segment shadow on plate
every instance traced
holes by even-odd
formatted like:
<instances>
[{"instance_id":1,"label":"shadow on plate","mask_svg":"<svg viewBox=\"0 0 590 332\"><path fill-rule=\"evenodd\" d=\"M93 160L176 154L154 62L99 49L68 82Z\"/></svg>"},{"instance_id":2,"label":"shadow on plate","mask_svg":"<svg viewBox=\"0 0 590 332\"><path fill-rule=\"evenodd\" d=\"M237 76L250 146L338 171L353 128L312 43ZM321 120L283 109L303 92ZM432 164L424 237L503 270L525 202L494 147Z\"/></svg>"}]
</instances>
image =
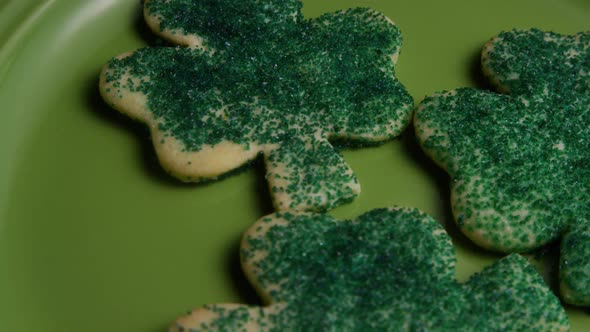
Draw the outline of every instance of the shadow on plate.
<instances>
[{"instance_id":1,"label":"shadow on plate","mask_svg":"<svg viewBox=\"0 0 590 332\"><path fill-rule=\"evenodd\" d=\"M415 136L414 129L411 127L406 130L401 138L406 153L409 159L413 161L417 168L421 168L433 179L440 198L438 209L439 213L438 221L442 224L454 243L461 247L474 252L480 255L486 256L495 255L479 247L464 235L460 230L454 221L450 203L450 179L447 173L424 154L419 145Z\"/></svg>"},{"instance_id":2,"label":"shadow on plate","mask_svg":"<svg viewBox=\"0 0 590 332\"><path fill-rule=\"evenodd\" d=\"M149 28L144 19L143 12L143 0L139 6L138 4L136 15L133 24L134 30L139 37L146 42L148 46L173 46L172 44L163 39L159 37Z\"/></svg>"},{"instance_id":3,"label":"shadow on plate","mask_svg":"<svg viewBox=\"0 0 590 332\"><path fill-rule=\"evenodd\" d=\"M469 68L469 74L471 82L473 87L489 91L495 91L493 86L488 79L483 73L481 66L481 49L478 48L477 50L473 52L470 63Z\"/></svg>"},{"instance_id":4,"label":"shadow on plate","mask_svg":"<svg viewBox=\"0 0 590 332\"><path fill-rule=\"evenodd\" d=\"M240 252L241 236L237 239L236 239L227 253L226 268L227 274L231 277L233 290L237 294L241 304L254 305L262 306L263 304L252 285L248 281L241 267L240 256Z\"/></svg>"}]
</instances>

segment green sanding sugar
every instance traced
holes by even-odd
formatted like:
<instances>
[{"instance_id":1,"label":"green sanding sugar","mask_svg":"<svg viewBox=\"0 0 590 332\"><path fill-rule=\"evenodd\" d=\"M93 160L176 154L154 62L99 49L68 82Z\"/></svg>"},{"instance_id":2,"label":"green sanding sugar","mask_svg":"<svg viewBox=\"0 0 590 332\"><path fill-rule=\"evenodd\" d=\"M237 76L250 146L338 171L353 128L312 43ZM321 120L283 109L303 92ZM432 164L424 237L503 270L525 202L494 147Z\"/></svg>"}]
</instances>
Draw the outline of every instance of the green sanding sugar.
<instances>
[{"instance_id":1,"label":"green sanding sugar","mask_svg":"<svg viewBox=\"0 0 590 332\"><path fill-rule=\"evenodd\" d=\"M568 323L563 309L532 266L521 256L513 255L503 259L460 285L454 278L454 252L450 239L439 224L429 216L412 209L376 209L352 221L338 221L326 214L276 214L260 221L253 228L270 223L270 227L264 232L250 233L244 239L242 255L243 264L253 271L255 282L263 289L271 289L271 305L263 308L240 306L231 309L214 305L205 307L215 313L217 318L202 322L200 330L235 330L249 322L265 331L518 331L555 331L559 326L567 329ZM276 219L286 222L276 223Z\"/></svg>"},{"instance_id":2,"label":"green sanding sugar","mask_svg":"<svg viewBox=\"0 0 590 332\"><path fill-rule=\"evenodd\" d=\"M503 95L476 89L460 89L426 98L416 114L417 133L423 147L437 162L445 167L453 179L454 211L462 228L470 235L482 231L483 241L491 248L504 251L524 251L538 247L565 234L570 238L582 236L573 234L590 226L590 33L581 33L570 36L536 30L503 32L494 41L488 55L483 57L482 65L497 84L509 93ZM578 246L563 246L562 260L576 260L583 271L583 283L571 282L571 286L582 296L572 302L590 304L590 241Z\"/></svg>"},{"instance_id":3,"label":"green sanding sugar","mask_svg":"<svg viewBox=\"0 0 590 332\"><path fill-rule=\"evenodd\" d=\"M395 77L392 56L398 53L401 43L400 30L380 13L369 9L353 9L343 12L327 14L315 19L303 19L300 0L237 1L229 0L205 1L180 0L174 1L153 0L146 3L146 14L159 18L161 30L178 34L195 35L203 39L203 47L155 47L141 49L122 59L114 59L108 65L106 80L121 95L127 92L139 92L147 96L147 106L166 136L177 138L188 153L228 140L248 148L251 143L261 145L279 143L281 147L266 159L290 166L292 177L289 181L298 189L284 188L288 191L298 190L305 181L308 188L296 193L295 206L314 198L313 194L326 186L339 199L323 204L329 207L354 196L348 183L357 181L341 158L327 143L327 139L344 138L361 142L382 140L399 134L409 121L413 100ZM126 74L137 81L124 80Z\"/></svg>"},{"instance_id":4,"label":"green sanding sugar","mask_svg":"<svg viewBox=\"0 0 590 332\"><path fill-rule=\"evenodd\" d=\"M196 151L204 144L212 145L224 139L240 142L266 143L289 140L299 136L308 136L319 130L328 133L344 131L352 135L371 134L374 129L393 119L406 117L412 102L411 97L393 76L394 69L389 57L400 45L400 34L396 27L383 21L383 16L370 10L358 9L348 11L346 15L329 14L315 20L301 21L279 40L268 44L266 37L257 42L213 44L214 48L225 46L223 51L210 55L199 49L162 47L141 49L128 58L110 61L107 83L120 80L123 74L130 73L132 77L149 78L136 87L125 82L120 88L145 93L148 97L148 106L157 118L162 119L162 129L182 140L187 150ZM162 5L157 1L151 1L147 11L155 15L171 15L175 12ZM212 116L224 107L230 108L224 116ZM189 13L197 18L208 13L194 10ZM206 40L224 40L215 34ZM282 26L286 22L280 21L268 24ZM201 1L187 1L196 7ZM230 16L222 19L233 22Z\"/></svg>"}]
</instances>

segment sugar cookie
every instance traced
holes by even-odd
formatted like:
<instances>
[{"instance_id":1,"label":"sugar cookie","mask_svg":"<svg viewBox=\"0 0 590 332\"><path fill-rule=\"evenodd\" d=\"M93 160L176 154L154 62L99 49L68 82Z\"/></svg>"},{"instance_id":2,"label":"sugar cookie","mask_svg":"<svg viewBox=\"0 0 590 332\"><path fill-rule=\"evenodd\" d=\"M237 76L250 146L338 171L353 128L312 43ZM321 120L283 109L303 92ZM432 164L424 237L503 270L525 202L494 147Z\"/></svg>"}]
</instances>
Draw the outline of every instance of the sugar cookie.
<instances>
[{"instance_id":1,"label":"sugar cookie","mask_svg":"<svg viewBox=\"0 0 590 332\"><path fill-rule=\"evenodd\" d=\"M504 258L474 276L464 284L455 280L454 251L451 241L439 223L417 209L375 209L354 220L340 221L328 215L296 212L277 213L263 218L251 227L243 238L241 252L244 271L267 305L260 307L231 304L207 305L178 320L171 329L172 332L191 331L489 331L567 331L569 326L566 315L558 300L551 292L533 266L524 258L516 254Z\"/></svg>"},{"instance_id":2,"label":"sugar cookie","mask_svg":"<svg viewBox=\"0 0 590 332\"><path fill-rule=\"evenodd\" d=\"M300 0L223 0L215 1L193 0L147 0L144 10L146 22L157 34L184 47L149 47L119 56L105 65L100 80L101 95L114 108L146 124L150 129L156 152L163 167L181 180L195 182L217 178L263 155L271 194L276 209L325 210L352 199L360 192L360 186L351 169L328 141L336 139L359 144L381 142L399 135L410 120L414 101L393 74L401 43L400 31L387 17L371 9L353 9L326 14L314 19L303 19Z\"/></svg>"},{"instance_id":3,"label":"sugar cookie","mask_svg":"<svg viewBox=\"0 0 590 332\"><path fill-rule=\"evenodd\" d=\"M590 46L590 32L568 35L532 30L517 30L499 34L484 46L482 56L482 69L502 94L477 89L465 88L437 94L425 99L417 109L414 119L416 134L423 149L450 174L452 180L451 189L452 210L460 229L475 242L486 248L506 252L521 252L530 250L562 237L560 276L562 294L566 302L582 305L590 305Z\"/></svg>"}]
</instances>

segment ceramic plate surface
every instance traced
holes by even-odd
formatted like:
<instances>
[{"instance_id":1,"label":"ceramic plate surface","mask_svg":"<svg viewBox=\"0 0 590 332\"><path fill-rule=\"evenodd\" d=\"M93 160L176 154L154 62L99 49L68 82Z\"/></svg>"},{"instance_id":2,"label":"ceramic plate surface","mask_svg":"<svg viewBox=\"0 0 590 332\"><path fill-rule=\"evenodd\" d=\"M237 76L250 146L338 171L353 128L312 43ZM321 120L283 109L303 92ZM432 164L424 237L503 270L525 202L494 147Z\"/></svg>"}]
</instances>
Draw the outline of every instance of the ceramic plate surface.
<instances>
[{"instance_id":1,"label":"ceramic plate surface","mask_svg":"<svg viewBox=\"0 0 590 332\"><path fill-rule=\"evenodd\" d=\"M166 175L157 164L146 129L106 107L97 92L97 78L101 66L113 56L154 42L140 16L140 0L0 0L0 331L89 331L162 332L178 316L205 303L235 302L257 304L257 298L244 279L239 266L238 245L242 232L260 217L272 212L261 164L223 180L206 185L183 185ZM398 75L418 103L428 94L463 86L488 88L478 71L479 47L501 30L536 27L566 34L590 29L590 2L583 0L556 0L484 1L462 0L435 1L419 0L304 0L304 14L310 17L338 9L360 6L377 8L394 20L402 30L404 42L397 69ZM478 249L458 233L449 216L447 176L424 157L408 133L401 138L377 147L343 151L344 158L355 170L363 188L360 198L331 212L339 218L352 218L373 208L399 205L421 208L445 224L455 243L458 258L457 275L460 281L501 257ZM555 284L556 247L549 247L539 253L539 268L550 284ZM590 331L590 317L582 309L567 307L573 331Z\"/></svg>"}]
</instances>

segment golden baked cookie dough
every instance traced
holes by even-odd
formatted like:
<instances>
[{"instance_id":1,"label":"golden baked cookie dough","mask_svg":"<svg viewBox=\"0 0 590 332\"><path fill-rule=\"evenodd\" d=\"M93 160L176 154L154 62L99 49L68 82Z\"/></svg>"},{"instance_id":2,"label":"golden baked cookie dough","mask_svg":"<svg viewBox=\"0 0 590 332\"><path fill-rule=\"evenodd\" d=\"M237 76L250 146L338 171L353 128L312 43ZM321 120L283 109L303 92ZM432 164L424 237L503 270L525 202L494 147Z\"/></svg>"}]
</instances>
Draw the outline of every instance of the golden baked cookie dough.
<instances>
[{"instance_id":1,"label":"golden baked cookie dough","mask_svg":"<svg viewBox=\"0 0 590 332\"><path fill-rule=\"evenodd\" d=\"M241 254L243 269L265 303L263 307L232 304L206 305L179 319L170 329L175 332L188 331L474 331L568 331L569 325L565 311L532 265L524 258L516 254L505 257L463 283L456 282L454 268L455 260L453 247L450 239L438 222L418 210L405 208L375 209L354 220L339 221L328 215L296 212L276 213L261 219L247 231L242 241Z\"/></svg>"},{"instance_id":2,"label":"golden baked cookie dough","mask_svg":"<svg viewBox=\"0 0 590 332\"><path fill-rule=\"evenodd\" d=\"M169 173L184 181L195 182L216 179L263 155L270 190L276 209L325 210L352 199L360 192L360 185L350 168L330 143L334 141L357 145L379 143L399 135L410 121L413 100L396 78L394 68L401 46L401 33L389 18L371 9L353 9L326 14L314 19L304 19L299 0L232 1L174 0L152 0L145 2L144 14L147 23L156 34L179 46L145 48L119 56L105 65L100 78L100 90L105 100L116 109L146 124L150 129L154 147L162 165Z\"/></svg>"},{"instance_id":3,"label":"golden baked cookie dough","mask_svg":"<svg viewBox=\"0 0 590 332\"><path fill-rule=\"evenodd\" d=\"M564 35L534 30L516 30L499 34L484 46L482 56L482 69L500 93L468 88L439 93L425 99L416 111L414 119L416 135L424 151L450 174L452 210L459 228L476 243L486 248L504 252L526 252L540 247L554 240L561 239L560 273L561 293L566 302L578 305L590 305L590 59L590 33L584 32L572 35Z\"/></svg>"}]
</instances>

